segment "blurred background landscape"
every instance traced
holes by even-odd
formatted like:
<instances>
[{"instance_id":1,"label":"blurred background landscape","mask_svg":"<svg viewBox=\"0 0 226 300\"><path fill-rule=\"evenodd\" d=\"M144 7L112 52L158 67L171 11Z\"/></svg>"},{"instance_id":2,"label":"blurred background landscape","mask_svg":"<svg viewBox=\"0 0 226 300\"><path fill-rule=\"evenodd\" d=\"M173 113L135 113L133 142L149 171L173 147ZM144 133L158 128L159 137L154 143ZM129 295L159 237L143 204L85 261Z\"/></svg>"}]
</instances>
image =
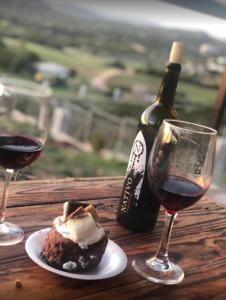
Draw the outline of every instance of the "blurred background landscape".
<instances>
[{"instance_id":1,"label":"blurred background landscape","mask_svg":"<svg viewBox=\"0 0 226 300\"><path fill-rule=\"evenodd\" d=\"M27 177L46 178L73 176L97 176L124 175L132 143L136 133L138 121L143 110L154 101L161 81L172 42L176 40L184 42L186 50L182 65L182 71L177 91L175 105L181 119L207 125L211 124L217 93L226 62L226 37L218 37L198 29L187 30L180 28L174 28L161 25L151 10L149 22L143 22L126 18L116 18L114 14L107 13L95 6L83 5L79 1L63 0L0 0L0 81L6 85L11 93L13 108L22 119L29 121L43 117L43 110L48 121L48 141L40 158L26 172ZM224 119L220 133L224 134L223 129L226 124Z\"/></svg>"}]
</instances>

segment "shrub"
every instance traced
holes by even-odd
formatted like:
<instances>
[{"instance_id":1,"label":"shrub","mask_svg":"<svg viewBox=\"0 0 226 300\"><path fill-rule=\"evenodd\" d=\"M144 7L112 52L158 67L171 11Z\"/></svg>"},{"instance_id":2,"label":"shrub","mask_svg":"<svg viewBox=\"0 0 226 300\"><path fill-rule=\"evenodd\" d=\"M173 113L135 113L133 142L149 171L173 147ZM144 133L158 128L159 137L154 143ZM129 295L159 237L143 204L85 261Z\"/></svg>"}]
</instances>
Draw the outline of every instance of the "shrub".
<instances>
[{"instance_id":1,"label":"shrub","mask_svg":"<svg viewBox=\"0 0 226 300\"><path fill-rule=\"evenodd\" d=\"M120 60L116 60L112 62L107 64L109 67L112 67L124 70L126 67L124 63L123 64Z\"/></svg>"},{"instance_id":2,"label":"shrub","mask_svg":"<svg viewBox=\"0 0 226 300\"><path fill-rule=\"evenodd\" d=\"M39 61L40 60L38 55L30 51L29 51L22 47L18 48L13 48L7 47L0 39L0 68L7 71L15 73L29 74L33 74L35 71L34 67L34 63Z\"/></svg>"},{"instance_id":3,"label":"shrub","mask_svg":"<svg viewBox=\"0 0 226 300\"><path fill-rule=\"evenodd\" d=\"M34 74L35 70L34 67L34 63L38 61L39 61L39 57L37 55L22 48L23 49L17 49L16 51L12 50L14 51L11 50L12 57L9 66L9 70L12 72L17 73L30 74Z\"/></svg>"},{"instance_id":4,"label":"shrub","mask_svg":"<svg viewBox=\"0 0 226 300\"><path fill-rule=\"evenodd\" d=\"M90 139L91 145L92 143L93 150L97 152L104 148L104 147L106 143L105 139L104 138L101 134L97 132L93 132L91 135Z\"/></svg>"}]
</instances>

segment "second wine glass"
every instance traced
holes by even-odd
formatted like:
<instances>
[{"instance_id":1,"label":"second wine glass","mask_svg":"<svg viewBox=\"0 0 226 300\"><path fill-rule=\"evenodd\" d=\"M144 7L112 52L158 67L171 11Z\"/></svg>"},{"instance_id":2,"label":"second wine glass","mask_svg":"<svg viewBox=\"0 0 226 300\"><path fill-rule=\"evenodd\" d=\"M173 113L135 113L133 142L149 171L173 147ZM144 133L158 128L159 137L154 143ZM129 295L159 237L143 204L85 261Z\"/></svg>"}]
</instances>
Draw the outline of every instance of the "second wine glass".
<instances>
[{"instance_id":1,"label":"second wine glass","mask_svg":"<svg viewBox=\"0 0 226 300\"><path fill-rule=\"evenodd\" d=\"M42 151L46 138L46 130L34 119L30 120L30 122L26 122L26 116L19 113L10 103L12 99L9 97L4 97L5 89L4 85L0 85L1 110L0 125L0 167L2 168L5 178L5 184L4 184L2 200L0 203L0 246L12 245L20 242L24 238L24 233L22 229L16 225L5 221L6 209L7 202L10 182L15 172L28 166L38 158Z\"/></svg>"},{"instance_id":2,"label":"second wine glass","mask_svg":"<svg viewBox=\"0 0 226 300\"><path fill-rule=\"evenodd\" d=\"M165 208L166 219L160 246L155 256L151 257L142 256L135 259L132 264L135 270L142 276L151 281L164 284L175 284L181 282L184 277L184 271L177 265L169 260L168 255L169 242L172 229L173 223L177 215L177 212L190 206L200 199L208 189L211 183L214 167L216 140L216 131L211 128L187 122L172 120L164 120L161 126L151 152L148 163L148 174L150 186L156 198Z\"/></svg>"}]
</instances>

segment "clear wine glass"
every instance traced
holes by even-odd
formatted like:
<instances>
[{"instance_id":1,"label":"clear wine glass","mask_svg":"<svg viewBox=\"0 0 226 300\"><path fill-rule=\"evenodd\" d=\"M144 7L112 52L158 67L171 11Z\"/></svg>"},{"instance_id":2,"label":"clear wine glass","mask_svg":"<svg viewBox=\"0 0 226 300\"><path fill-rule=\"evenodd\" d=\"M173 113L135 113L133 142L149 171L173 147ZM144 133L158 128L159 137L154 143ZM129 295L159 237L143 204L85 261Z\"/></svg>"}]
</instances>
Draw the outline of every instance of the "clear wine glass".
<instances>
[{"instance_id":1,"label":"clear wine glass","mask_svg":"<svg viewBox=\"0 0 226 300\"><path fill-rule=\"evenodd\" d=\"M46 132L41 123L33 118L27 118L26 114L23 114L15 108L14 101L4 86L0 83L0 166L4 174L5 180L2 201L0 204L0 246L12 245L20 242L24 237L24 233L22 229L16 225L5 221L6 209L7 202L10 182L17 171L29 165L38 158L42 151L46 138Z\"/></svg>"},{"instance_id":2,"label":"clear wine glass","mask_svg":"<svg viewBox=\"0 0 226 300\"><path fill-rule=\"evenodd\" d=\"M148 174L150 186L157 200L164 206L166 215L165 224L161 241L159 248L155 256L151 257L140 256L136 257L132 264L134 269L145 278L156 283L169 284L175 284L181 282L184 277L184 272L178 265L170 261L168 255L169 244L173 223L177 215L177 212L192 205L202 197L211 184L214 167L216 142L216 136L217 132L213 129L200 125L182 121L170 120L164 120L161 126L151 152L148 163Z\"/></svg>"}]
</instances>

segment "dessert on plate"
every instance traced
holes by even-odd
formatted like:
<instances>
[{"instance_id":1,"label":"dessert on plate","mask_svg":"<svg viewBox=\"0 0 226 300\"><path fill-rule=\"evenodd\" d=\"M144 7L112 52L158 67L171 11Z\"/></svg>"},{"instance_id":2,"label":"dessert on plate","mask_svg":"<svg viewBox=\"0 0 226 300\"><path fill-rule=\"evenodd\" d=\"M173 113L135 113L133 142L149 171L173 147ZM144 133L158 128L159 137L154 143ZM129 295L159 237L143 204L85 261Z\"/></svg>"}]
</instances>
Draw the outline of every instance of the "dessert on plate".
<instances>
[{"instance_id":1,"label":"dessert on plate","mask_svg":"<svg viewBox=\"0 0 226 300\"><path fill-rule=\"evenodd\" d=\"M100 262L105 251L108 241L108 235L104 229L100 226L97 212L94 206L81 204L74 201L64 203L63 209L63 215L56 218L53 223L52 227L47 236L44 242L41 255L46 262L48 264L58 269L70 272L75 272L88 270L97 266Z\"/></svg>"}]
</instances>

